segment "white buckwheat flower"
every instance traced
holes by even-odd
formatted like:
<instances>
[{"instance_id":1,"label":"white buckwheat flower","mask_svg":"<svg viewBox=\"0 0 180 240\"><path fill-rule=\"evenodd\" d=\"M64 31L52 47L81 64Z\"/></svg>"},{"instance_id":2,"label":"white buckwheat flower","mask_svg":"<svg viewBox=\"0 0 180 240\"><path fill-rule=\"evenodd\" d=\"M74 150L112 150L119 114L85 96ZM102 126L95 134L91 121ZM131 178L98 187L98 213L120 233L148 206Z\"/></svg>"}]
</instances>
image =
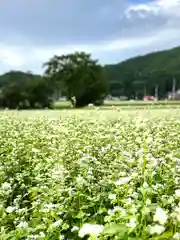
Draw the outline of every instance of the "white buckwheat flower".
<instances>
[{"instance_id":1,"label":"white buckwheat flower","mask_svg":"<svg viewBox=\"0 0 180 240\"><path fill-rule=\"evenodd\" d=\"M64 221L61 220L59 220L55 222L51 225L54 227L59 227L62 223Z\"/></svg>"},{"instance_id":2,"label":"white buckwheat flower","mask_svg":"<svg viewBox=\"0 0 180 240\"><path fill-rule=\"evenodd\" d=\"M179 234L178 232L174 234L173 239L174 240L180 240L180 232Z\"/></svg>"},{"instance_id":3,"label":"white buckwheat flower","mask_svg":"<svg viewBox=\"0 0 180 240\"><path fill-rule=\"evenodd\" d=\"M115 200L116 198L116 194L109 194L108 198L111 200Z\"/></svg>"},{"instance_id":4,"label":"white buckwheat flower","mask_svg":"<svg viewBox=\"0 0 180 240\"><path fill-rule=\"evenodd\" d=\"M10 189L11 188L11 184L7 183L9 182L4 182L1 187L3 189Z\"/></svg>"},{"instance_id":5,"label":"white buckwheat flower","mask_svg":"<svg viewBox=\"0 0 180 240\"><path fill-rule=\"evenodd\" d=\"M149 228L149 232L151 235L156 234L160 235L161 234L164 232L165 228L162 226L157 224L153 226L150 226Z\"/></svg>"},{"instance_id":6,"label":"white buckwheat flower","mask_svg":"<svg viewBox=\"0 0 180 240\"><path fill-rule=\"evenodd\" d=\"M6 211L7 213L11 213L16 210L16 207L8 206L6 209Z\"/></svg>"},{"instance_id":7,"label":"white buckwheat flower","mask_svg":"<svg viewBox=\"0 0 180 240\"><path fill-rule=\"evenodd\" d=\"M71 229L71 232L74 232L79 230L79 227L75 226Z\"/></svg>"},{"instance_id":8,"label":"white buckwheat flower","mask_svg":"<svg viewBox=\"0 0 180 240\"><path fill-rule=\"evenodd\" d=\"M113 215L114 214L114 210L113 209L109 209L108 211L108 215Z\"/></svg>"},{"instance_id":9,"label":"white buckwheat flower","mask_svg":"<svg viewBox=\"0 0 180 240\"><path fill-rule=\"evenodd\" d=\"M179 223L180 221L180 207L176 207L174 212L173 215L178 221Z\"/></svg>"},{"instance_id":10,"label":"white buckwheat flower","mask_svg":"<svg viewBox=\"0 0 180 240\"><path fill-rule=\"evenodd\" d=\"M24 221L22 221L22 223L21 221L17 227L18 228L27 228L28 227L28 223Z\"/></svg>"},{"instance_id":11,"label":"white buckwheat flower","mask_svg":"<svg viewBox=\"0 0 180 240\"><path fill-rule=\"evenodd\" d=\"M114 183L117 185L123 185L128 183L131 179L131 177L124 177L122 178L121 178L117 181Z\"/></svg>"},{"instance_id":12,"label":"white buckwheat flower","mask_svg":"<svg viewBox=\"0 0 180 240\"><path fill-rule=\"evenodd\" d=\"M145 189L149 187L148 183L146 182L143 183L143 188L145 188Z\"/></svg>"},{"instance_id":13,"label":"white buckwheat flower","mask_svg":"<svg viewBox=\"0 0 180 240\"><path fill-rule=\"evenodd\" d=\"M166 222L168 218L168 217L166 213L162 208L158 207L156 210L156 212L154 216L154 221L157 221L158 222L162 225L164 225Z\"/></svg>"},{"instance_id":14,"label":"white buckwheat flower","mask_svg":"<svg viewBox=\"0 0 180 240\"><path fill-rule=\"evenodd\" d=\"M40 237L45 237L45 236L44 232L41 232L39 233Z\"/></svg>"},{"instance_id":15,"label":"white buckwheat flower","mask_svg":"<svg viewBox=\"0 0 180 240\"><path fill-rule=\"evenodd\" d=\"M180 198L180 189L179 189L175 191L175 195L179 198Z\"/></svg>"},{"instance_id":16,"label":"white buckwheat flower","mask_svg":"<svg viewBox=\"0 0 180 240\"><path fill-rule=\"evenodd\" d=\"M136 224L136 219L132 219L134 218L130 219L129 223L126 224L126 226L132 229L134 229L136 227L137 223Z\"/></svg>"},{"instance_id":17,"label":"white buckwheat flower","mask_svg":"<svg viewBox=\"0 0 180 240\"><path fill-rule=\"evenodd\" d=\"M102 225L90 224L84 224L80 230L79 233L79 237L83 238L84 236L88 235L92 236L96 238L103 230L103 226Z\"/></svg>"}]
</instances>

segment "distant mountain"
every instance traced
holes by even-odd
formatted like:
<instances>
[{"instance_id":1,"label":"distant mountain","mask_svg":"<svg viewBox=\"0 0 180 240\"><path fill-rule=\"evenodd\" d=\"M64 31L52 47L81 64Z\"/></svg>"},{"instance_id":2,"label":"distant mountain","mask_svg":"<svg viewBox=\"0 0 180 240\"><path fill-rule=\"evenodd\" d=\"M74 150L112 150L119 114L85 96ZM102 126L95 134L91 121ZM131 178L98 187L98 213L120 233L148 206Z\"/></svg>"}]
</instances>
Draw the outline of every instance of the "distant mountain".
<instances>
[{"instance_id":1,"label":"distant mountain","mask_svg":"<svg viewBox=\"0 0 180 240\"><path fill-rule=\"evenodd\" d=\"M106 65L105 68L110 87L110 93L115 96L125 95L131 98L136 96L142 98L144 94L150 95L154 95L155 87L158 87L160 97L166 97L168 91L172 90L173 77L176 79L176 87L180 89L180 47L177 47L170 50L161 51L152 53L142 56L135 57L117 64L111 65Z\"/></svg>"},{"instance_id":2,"label":"distant mountain","mask_svg":"<svg viewBox=\"0 0 180 240\"><path fill-rule=\"evenodd\" d=\"M18 82L20 84L24 84L29 80L33 79L36 80L38 76L39 78L40 76L41 75L36 75L30 72L14 71L10 71L4 74L0 75L0 88L9 84L17 83Z\"/></svg>"}]
</instances>

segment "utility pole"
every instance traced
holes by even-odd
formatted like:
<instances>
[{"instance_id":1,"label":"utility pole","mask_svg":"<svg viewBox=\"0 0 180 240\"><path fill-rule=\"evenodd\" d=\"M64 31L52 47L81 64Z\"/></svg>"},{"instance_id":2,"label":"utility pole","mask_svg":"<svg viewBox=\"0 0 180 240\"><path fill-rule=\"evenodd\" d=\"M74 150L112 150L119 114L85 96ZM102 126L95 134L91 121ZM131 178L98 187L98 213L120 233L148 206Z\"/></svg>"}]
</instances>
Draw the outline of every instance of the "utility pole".
<instances>
[{"instance_id":1,"label":"utility pole","mask_svg":"<svg viewBox=\"0 0 180 240\"><path fill-rule=\"evenodd\" d=\"M158 90L159 86L157 85L156 84L155 91L155 97L157 101L158 99Z\"/></svg>"},{"instance_id":2,"label":"utility pole","mask_svg":"<svg viewBox=\"0 0 180 240\"><path fill-rule=\"evenodd\" d=\"M147 95L146 86L145 84L144 89L144 96L146 96Z\"/></svg>"},{"instance_id":3,"label":"utility pole","mask_svg":"<svg viewBox=\"0 0 180 240\"><path fill-rule=\"evenodd\" d=\"M177 79L173 78L173 82L172 91L172 99L175 100L176 86L176 80Z\"/></svg>"}]
</instances>

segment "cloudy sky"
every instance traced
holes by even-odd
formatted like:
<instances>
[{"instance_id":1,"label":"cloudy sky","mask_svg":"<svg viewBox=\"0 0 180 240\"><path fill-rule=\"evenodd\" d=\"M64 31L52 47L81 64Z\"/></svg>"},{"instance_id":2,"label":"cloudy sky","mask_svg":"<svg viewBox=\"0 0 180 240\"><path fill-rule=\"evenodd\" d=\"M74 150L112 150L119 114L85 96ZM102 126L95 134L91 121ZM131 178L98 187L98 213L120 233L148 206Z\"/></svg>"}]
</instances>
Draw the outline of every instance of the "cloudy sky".
<instances>
[{"instance_id":1,"label":"cloudy sky","mask_svg":"<svg viewBox=\"0 0 180 240\"><path fill-rule=\"evenodd\" d=\"M153 51L169 48L180 45L180 0L0 0L0 73L14 69L25 70L30 70L37 73L42 72L42 63L55 54L61 54L76 51L86 51L92 53L93 58L98 58L102 64L111 63L115 63L136 55L143 54Z\"/></svg>"}]
</instances>

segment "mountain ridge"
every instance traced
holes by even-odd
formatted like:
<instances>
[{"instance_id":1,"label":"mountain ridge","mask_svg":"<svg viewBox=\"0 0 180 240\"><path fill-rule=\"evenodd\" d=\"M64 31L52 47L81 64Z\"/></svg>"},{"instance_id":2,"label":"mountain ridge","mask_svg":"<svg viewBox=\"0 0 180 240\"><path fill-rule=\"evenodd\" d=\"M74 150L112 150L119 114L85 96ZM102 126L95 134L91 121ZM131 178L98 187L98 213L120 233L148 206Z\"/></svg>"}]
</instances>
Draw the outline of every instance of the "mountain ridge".
<instances>
[{"instance_id":1,"label":"mountain ridge","mask_svg":"<svg viewBox=\"0 0 180 240\"><path fill-rule=\"evenodd\" d=\"M129 59L115 64L106 65L105 68L107 76L108 81L110 85L110 93L115 96L124 95L128 96L130 98L135 97L142 98L145 93L154 95L154 88L158 85L159 89L159 96L163 98L166 96L168 91L171 91L172 87L172 79L176 77L176 87L179 88L180 86L180 46L168 50L158 51L135 57Z\"/></svg>"}]
</instances>

